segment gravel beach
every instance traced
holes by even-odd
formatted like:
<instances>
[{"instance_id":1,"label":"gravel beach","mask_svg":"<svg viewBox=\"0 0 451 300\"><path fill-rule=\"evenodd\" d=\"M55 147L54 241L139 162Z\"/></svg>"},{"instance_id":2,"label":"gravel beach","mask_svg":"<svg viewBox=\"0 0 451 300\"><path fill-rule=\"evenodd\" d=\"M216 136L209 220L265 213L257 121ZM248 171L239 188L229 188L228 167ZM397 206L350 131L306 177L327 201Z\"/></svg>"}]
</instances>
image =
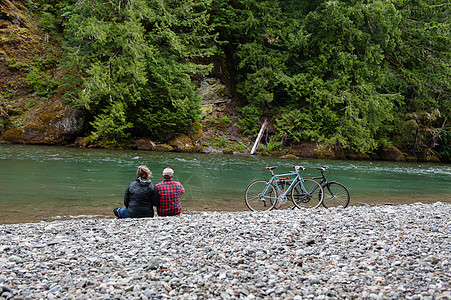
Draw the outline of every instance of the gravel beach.
<instances>
[{"instance_id":1,"label":"gravel beach","mask_svg":"<svg viewBox=\"0 0 451 300\"><path fill-rule=\"evenodd\" d=\"M271 211L263 213L241 212L186 212L178 217L156 217L152 219L130 219L126 220L90 218L48 222L0 225L0 296L7 299L222 299L354 299L451 299L451 204L438 202L433 204L355 206L344 209L304 209Z\"/></svg>"}]
</instances>

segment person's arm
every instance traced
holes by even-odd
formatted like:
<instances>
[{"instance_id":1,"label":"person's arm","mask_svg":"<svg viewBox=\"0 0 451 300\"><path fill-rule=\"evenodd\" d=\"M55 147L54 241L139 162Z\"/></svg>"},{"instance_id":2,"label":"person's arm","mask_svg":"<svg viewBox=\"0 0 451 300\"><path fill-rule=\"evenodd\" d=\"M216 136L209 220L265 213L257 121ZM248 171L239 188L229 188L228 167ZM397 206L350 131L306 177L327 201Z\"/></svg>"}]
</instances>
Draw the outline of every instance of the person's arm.
<instances>
[{"instance_id":1,"label":"person's arm","mask_svg":"<svg viewBox=\"0 0 451 300\"><path fill-rule=\"evenodd\" d=\"M153 186L152 201L152 205L158 208L159 208L160 202L160 198L158 189L156 185Z\"/></svg>"},{"instance_id":2,"label":"person's arm","mask_svg":"<svg viewBox=\"0 0 451 300\"><path fill-rule=\"evenodd\" d=\"M124 196L124 205L127 209L130 201L130 193L129 188L130 190L130 185L129 185L126 190Z\"/></svg>"},{"instance_id":3,"label":"person's arm","mask_svg":"<svg viewBox=\"0 0 451 300\"><path fill-rule=\"evenodd\" d=\"M185 190L181 183L179 183L180 191L180 195L181 195L185 193Z\"/></svg>"}]
</instances>

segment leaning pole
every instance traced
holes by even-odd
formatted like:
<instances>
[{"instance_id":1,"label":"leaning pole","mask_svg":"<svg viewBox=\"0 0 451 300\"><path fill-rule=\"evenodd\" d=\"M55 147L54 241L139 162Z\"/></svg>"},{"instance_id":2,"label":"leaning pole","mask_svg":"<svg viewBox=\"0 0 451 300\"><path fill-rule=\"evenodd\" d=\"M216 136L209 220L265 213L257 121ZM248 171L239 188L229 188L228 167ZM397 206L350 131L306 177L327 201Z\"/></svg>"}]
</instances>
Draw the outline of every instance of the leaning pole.
<instances>
[{"instance_id":1,"label":"leaning pole","mask_svg":"<svg viewBox=\"0 0 451 300\"><path fill-rule=\"evenodd\" d=\"M252 149L250 153L252 155L254 154L260 141L265 130L268 124L267 119L265 119L260 129L259 133Z\"/></svg>"}]
</instances>

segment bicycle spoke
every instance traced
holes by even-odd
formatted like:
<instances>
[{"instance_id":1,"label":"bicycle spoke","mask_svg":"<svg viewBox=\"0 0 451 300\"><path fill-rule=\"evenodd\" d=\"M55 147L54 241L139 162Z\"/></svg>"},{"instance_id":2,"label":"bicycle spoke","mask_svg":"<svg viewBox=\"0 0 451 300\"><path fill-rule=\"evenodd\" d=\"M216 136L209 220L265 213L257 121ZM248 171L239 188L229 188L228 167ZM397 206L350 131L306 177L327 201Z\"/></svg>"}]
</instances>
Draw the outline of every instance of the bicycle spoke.
<instances>
[{"instance_id":1,"label":"bicycle spoke","mask_svg":"<svg viewBox=\"0 0 451 300\"><path fill-rule=\"evenodd\" d=\"M337 207L346 208L348 205L350 200L350 196L349 192L345 186L337 182L330 182L324 186L324 193L323 206L327 208L332 207Z\"/></svg>"},{"instance_id":2,"label":"bicycle spoke","mask_svg":"<svg viewBox=\"0 0 451 300\"><path fill-rule=\"evenodd\" d=\"M315 180L309 178L305 178L302 183L302 185L300 181L296 183L291 192L291 199L296 207L300 208L304 207L305 208L315 208L321 205L324 195L323 189L319 183Z\"/></svg>"},{"instance_id":3,"label":"bicycle spoke","mask_svg":"<svg viewBox=\"0 0 451 300\"><path fill-rule=\"evenodd\" d=\"M248 208L252 211L263 211L270 210L274 207L276 203L276 199L271 199L276 197L276 189L265 180L257 180L249 184L245 192L245 201ZM265 187L269 184L268 188Z\"/></svg>"}]
</instances>

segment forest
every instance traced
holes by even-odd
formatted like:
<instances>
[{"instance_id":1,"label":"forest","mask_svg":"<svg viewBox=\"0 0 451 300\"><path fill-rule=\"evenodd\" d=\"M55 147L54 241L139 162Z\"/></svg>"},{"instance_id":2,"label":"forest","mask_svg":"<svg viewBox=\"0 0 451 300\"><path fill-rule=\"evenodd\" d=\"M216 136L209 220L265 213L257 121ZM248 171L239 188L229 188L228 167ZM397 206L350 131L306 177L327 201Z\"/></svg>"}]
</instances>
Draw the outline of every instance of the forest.
<instances>
[{"instance_id":1,"label":"forest","mask_svg":"<svg viewBox=\"0 0 451 300\"><path fill-rule=\"evenodd\" d=\"M86 136L90 143L115 145L146 136L160 142L187 131L202 118L200 97L196 90L200 79L210 75L221 64L227 85L231 86L238 103L235 110L240 135L255 138L264 119L270 120L272 125L271 136L263 143L269 153L289 144L304 141L322 142L335 150L345 149L364 154L391 146L408 151L426 152L431 150L448 162L451 153L449 120L450 112L450 13L451 3L447 0L270 0L62 0L28 0L24 5L38 22L38 28L50 40L51 54L37 58L25 66L19 66L13 57L5 57L4 62L10 68L22 69L30 92L36 101L60 97L66 105L82 109L90 115L90 121ZM0 117L3 128L13 125L4 105L14 97L5 90L0 93Z\"/></svg>"}]
</instances>

